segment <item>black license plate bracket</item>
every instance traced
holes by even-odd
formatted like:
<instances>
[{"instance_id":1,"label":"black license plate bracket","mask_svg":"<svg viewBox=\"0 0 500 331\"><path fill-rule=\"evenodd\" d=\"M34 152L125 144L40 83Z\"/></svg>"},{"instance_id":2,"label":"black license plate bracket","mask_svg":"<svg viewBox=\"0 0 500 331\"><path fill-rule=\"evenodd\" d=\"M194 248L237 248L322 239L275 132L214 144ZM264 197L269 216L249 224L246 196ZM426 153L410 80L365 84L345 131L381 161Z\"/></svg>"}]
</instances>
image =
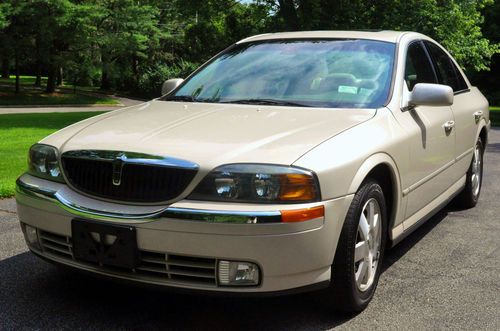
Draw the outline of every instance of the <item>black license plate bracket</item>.
<instances>
[{"instance_id":1,"label":"black license plate bracket","mask_svg":"<svg viewBox=\"0 0 500 331\"><path fill-rule=\"evenodd\" d=\"M88 220L72 219L72 232L73 252L75 259L98 264L104 266L108 266L131 269L136 268L139 264L139 254L137 246L136 229L132 226L108 224Z\"/></svg>"}]
</instances>

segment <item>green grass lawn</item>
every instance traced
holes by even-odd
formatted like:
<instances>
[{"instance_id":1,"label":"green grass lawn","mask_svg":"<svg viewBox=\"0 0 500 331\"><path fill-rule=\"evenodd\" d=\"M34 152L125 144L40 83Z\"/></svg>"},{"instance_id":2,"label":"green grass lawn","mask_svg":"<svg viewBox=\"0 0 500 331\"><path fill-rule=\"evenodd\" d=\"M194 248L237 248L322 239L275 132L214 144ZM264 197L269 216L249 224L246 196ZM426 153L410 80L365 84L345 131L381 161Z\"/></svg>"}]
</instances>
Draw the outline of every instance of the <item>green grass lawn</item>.
<instances>
[{"instance_id":1,"label":"green grass lawn","mask_svg":"<svg viewBox=\"0 0 500 331\"><path fill-rule=\"evenodd\" d=\"M500 107L490 107L490 119L493 127L494 126L500 126Z\"/></svg>"},{"instance_id":2,"label":"green grass lawn","mask_svg":"<svg viewBox=\"0 0 500 331\"><path fill-rule=\"evenodd\" d=\"M73 93L72 86L63 85L64 89L59 89L54 93L48 94L44 92L44 88L34 87L35 76L20 76L21 90L19 94L14 93L15 89L15 76L12 76L8 79L0 78L0 105L73 105L87 104L92 105L114 105L119 104L118 100L104 95L92 94L83 94L80 92L91 92L97 88L91 87L77 87L77 93ZM46 77L42 77L42 85L46 85Z\"/></svg>"},{"instance_id":3,"label":"green grass lawn","mask_svg":"<svg viewBox=\"0 0 500 331\"><path fill-rule=\"evenodd\" d=\"M101 112L81 112L79 113L56 113L34 114L12 114L0 115L0 198L10 197L14 195L15 185L15 181L27 168L27 154L30 146L50 134L73 123L103 113Z\"/></svg>"}]
</instances>

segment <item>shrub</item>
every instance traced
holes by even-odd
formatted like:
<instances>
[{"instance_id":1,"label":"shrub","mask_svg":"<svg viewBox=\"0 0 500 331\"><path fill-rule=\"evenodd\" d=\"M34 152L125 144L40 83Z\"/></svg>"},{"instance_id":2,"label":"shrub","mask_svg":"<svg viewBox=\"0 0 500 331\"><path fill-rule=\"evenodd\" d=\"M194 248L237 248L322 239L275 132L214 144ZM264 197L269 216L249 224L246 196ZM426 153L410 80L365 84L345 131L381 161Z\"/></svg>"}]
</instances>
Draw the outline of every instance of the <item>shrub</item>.
<instances>
[{"instance_id":1,"label":"shrub","mask_svg":"<svg viewBox=\"0 0 500 331\"><path fill-rule=\"evenodd\" d=\"M161 86L165 80L173 78L185 78L196 69L198 65L194 63L182 60L178 64L172 65L159 64L146 68L140 76L138 80L138 88L137 93L142 96L150 98L160 97L161 93Z\"/></svg>"}]
</instances>

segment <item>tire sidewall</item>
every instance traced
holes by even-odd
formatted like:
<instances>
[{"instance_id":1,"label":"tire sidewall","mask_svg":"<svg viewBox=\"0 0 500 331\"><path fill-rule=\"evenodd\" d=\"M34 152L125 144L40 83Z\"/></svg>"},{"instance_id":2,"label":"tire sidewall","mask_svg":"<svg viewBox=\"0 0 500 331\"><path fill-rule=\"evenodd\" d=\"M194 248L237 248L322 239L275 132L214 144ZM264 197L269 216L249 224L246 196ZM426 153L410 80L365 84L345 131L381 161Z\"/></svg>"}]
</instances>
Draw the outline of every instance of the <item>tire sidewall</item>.
<instances>
[{"instance_id":1,"label":"tire sidewall","mask_svg":"<svg viewBox=\"0 0 500 331\"><path fill-rule=\"evenodd\" d=\"M479 172L480 171L479 189L477 195L474 195L472 184L472 170L474 159L474 154L468 171L467 174L467 181L466 186L467 192L470 196L471 205L474 206L476 205L479 199L482 187L483 171L483 162L484 148L483 143L481 137L478 137L478 138L474 147L473 153L475 152L475 148L479 145L480 153L479 153L481 160Z\"/></svg>"},{"instance_id":2,"label":"tire sidewall","mask_svg":"<svg viewBox=\"0 0 500 331\"><path fill-rule=\"evenodd\" d=\"M374 280L370 288L364 291L359 290L355 280L354 265L354 254L356 235L352 241L352 245L350 245L352 252L350 255L352 257L351 288L358 305L363 306L367 305L373 296L378 283L379 278L381 271L386 242L387 232L387 217L385 199L382 189L378 183L370 180L365 183L368 187L366 190L360 191L362 193L360 203L355 206L356 210L355 214L355 219L351 221L355 224L356 234L362 210L365 204L368 200L373 198L376 199L379 205L381 214L381 229L382 233L381 237L379 261L378 262Z\"/></svg>"}]
</instances>

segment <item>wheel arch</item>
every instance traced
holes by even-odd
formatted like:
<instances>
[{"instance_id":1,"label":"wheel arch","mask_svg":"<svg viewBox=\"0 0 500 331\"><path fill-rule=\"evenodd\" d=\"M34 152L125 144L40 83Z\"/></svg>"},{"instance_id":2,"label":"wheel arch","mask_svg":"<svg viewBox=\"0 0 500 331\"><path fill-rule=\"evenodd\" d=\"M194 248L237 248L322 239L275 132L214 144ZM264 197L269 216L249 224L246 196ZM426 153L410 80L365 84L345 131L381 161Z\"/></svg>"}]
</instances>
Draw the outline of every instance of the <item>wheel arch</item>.
<instances>
[{"instance_id":1,"label":"wheel arch","mask_svg":"<svg viewBox=\"0 0 500 331\"><path fill-rule=\"evenodd\" d=\"M386 201L386 205L388 217L388 240L392 239L390 235L393 227L401 209L402 194L400 174L397 166L393 158L389 155L385 153L376 153L367 158L358 169L358 170L349 188L349 193L356 193L367 178L376 179L382 187Z\"/></svg>"},{"instance_id":2,"label":"wheel arch","mask_svg":"<svg viewBox=\"0 0 500 331\"><path fill-rule=\"evenodd\" d=\"M486 147L486 146L488 142L488 129L485 121L483 120L482 120L479 126L474 145L477 140L480 136L483 143L483 154Z\"/></svg>"}]
</instances>

